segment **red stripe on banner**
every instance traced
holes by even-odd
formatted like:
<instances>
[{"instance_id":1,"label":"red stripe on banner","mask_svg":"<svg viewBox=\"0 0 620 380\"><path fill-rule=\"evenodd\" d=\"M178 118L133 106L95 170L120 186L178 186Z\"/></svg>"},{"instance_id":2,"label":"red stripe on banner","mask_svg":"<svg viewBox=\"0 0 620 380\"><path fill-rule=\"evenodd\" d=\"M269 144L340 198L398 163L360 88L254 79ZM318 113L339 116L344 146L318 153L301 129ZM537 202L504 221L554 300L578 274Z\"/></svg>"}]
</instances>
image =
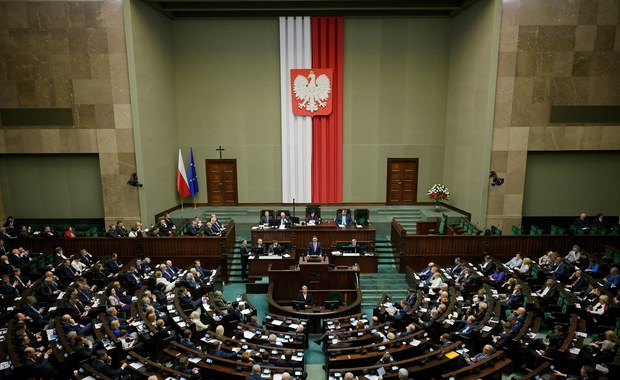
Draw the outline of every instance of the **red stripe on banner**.
<instances>
[{"instance_id":1,"label":"red stripe on banner","mask_svg":"<svg viewBox=\"0 0 620 380\"><path fill-rule=\"evenodd\" d=\"M332 113L327 116L313 116L312 185L312 203L342 203L342 197L342 109L343 99L342 95L343 81L343 29L344 23L342 17L312 17L312 68L333 68L332 99Z\"/></svg>"}]
</instances>

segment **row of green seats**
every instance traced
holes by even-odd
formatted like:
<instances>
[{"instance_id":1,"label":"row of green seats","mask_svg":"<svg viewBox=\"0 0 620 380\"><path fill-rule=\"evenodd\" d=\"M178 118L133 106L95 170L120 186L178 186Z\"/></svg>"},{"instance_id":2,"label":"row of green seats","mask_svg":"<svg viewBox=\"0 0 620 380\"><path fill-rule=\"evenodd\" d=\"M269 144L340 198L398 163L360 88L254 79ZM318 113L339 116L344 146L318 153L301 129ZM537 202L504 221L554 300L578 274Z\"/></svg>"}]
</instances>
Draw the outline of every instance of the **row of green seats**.
<instances>
[{"instance_id":1,"label":"row of green seats","mask_svg":"<svg viewBox=\"0 0 620 380\"><path fill-rule=\"evenodd\" d=\"M490 232L492 236L501 236L502 234L502 230L497 227L492 225L490 229Z\"/></svg>"},{"instance_id":2,"label":"row of green seats","mask_svg":"<svg viewBox=\"0 0 620 380\"><path fill-rule=\"evenodd\" d=\"M543 233L543 229L534 225L533 224L530 228L530 235L542 235Z\"/></svg>"}]
</instances>

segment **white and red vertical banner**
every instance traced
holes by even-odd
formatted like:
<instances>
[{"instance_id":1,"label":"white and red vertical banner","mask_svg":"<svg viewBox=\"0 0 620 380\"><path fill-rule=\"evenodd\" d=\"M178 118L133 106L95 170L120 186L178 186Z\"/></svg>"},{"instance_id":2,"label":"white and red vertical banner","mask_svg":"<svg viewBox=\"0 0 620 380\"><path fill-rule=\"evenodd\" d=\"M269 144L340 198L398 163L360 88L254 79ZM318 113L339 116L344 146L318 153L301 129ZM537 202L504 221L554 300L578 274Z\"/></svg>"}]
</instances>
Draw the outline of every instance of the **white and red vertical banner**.
<instances>
[{"instance_id":1,"label":"white and red vertical banner","mask_svg":"<svg viewBox=\"0 0 620 380\"><path fill-rule=\"evenodd\" d=\"M312 63L311 56L311 22L310 17L283 17L279 19L280 25L280 64L281 86L281 127L282 171L282 201L287 204L294 200L299 203L307 203L312 202L312 119L308 117L298 117L292 113L291 82L290 69L310 68Z\"/></svg>"},{"instance_id":2,"label":"white and red vertical banner","mask_svg":"<svg viewBox=\"0 0 620 380\"><path fill-rule=\"evenodd\" d=\"M291 202L293 198L299 203L342 203L342 111L343 17L281 17L280 22L281 72L282 152L282 178L283 202Z\"/></svg>"}]
</instances>

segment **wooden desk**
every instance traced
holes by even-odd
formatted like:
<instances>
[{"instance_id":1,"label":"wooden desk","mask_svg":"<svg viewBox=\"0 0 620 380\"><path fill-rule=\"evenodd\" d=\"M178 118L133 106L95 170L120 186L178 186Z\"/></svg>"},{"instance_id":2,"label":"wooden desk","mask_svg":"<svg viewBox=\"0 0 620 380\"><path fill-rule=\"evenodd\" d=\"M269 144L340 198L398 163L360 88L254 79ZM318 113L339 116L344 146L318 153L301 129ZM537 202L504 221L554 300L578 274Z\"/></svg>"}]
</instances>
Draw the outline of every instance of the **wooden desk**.
<instances>
[{"instance_id":1,"label":"wooden desk","mask_svg":"<svg viewBox=\"0 0 620 380\"><path fill-rule=\"evenodd\" d=\"M227 226L225 236L193 237L188 236L174 237L115 238L104 237L82 238L69 238L57 237L49 239L40 238L20 239L8 239L5 243L8 250L15 248L22 247L34 252L53 252L56 246L61 246L66 255L71 255L85 249L98 259L116 252L120 261L126 264L138 257L150 257L154 264L164 262L169 259L173 260L174 266L183 267L191 265L195 259L200 259L203 266L213 268L222 267L223 275L227 277L227 255L234 251L236 237L235 224L232 220Z\"/></svg>"},{"instance_id":2,"label":"wooden desk","mask_svg":"<svg viewBox=\"0 0 620 380\"><path fill-rule=\"evenodd\" d=\"M358 264L360 273L378 273L378 260L376 255L360 255L356 256L334 255L329 255L331 263L336 266L353 266L354 264Z\"/></svg>"},{"instance_id":3,"label":"wooden desk","mask_svg":"<svg viewBox=\"0 0 620 380\"><path fill-rule=\"evenodd\" d=\"M325 318L330 318L359 312L362 298L358 283L359 267L346 267L329 270L329 259L325 256L322 261L313 262L301 257L294 269L274 269L270 267L268 271L270 280L268 296L270 306L269 312L309 320L307 328L309 333L317 333L321 331L320 319ZM299 311L292 309L291 301L297 299L300 290L303 285L307 285L314 300L315 307ZM334 310L328 310L321 306L329 299L331 293L339 293L339 299L342 306Z\"/></svg>"},{"instance_id":4,"label":"wooden desk","mask_svg":"<svg viewBox=\"0 0 620 380\"><path fill-rule=\"evenodd\" d=\"M292 251L297 250L306 252L307 246L314 236L316 235L324 250L330 251L336 246L336 242L343 241L350 241L353 239L360 241L369 241L369 251L374 251L376 230L373 225L368 225L361 228L357 228L353 225L343 228L337 227L333 221L319 225L311 226L294 226L288 229L283 230L275 228L262 229L253 227L251 231L252 243L254 246L259 237L266 241L271 241L275 240L291 242L292 247Z\"/></svg>"},{"instance_id":5,"label":"wooden desk","mask_svg":"<svg viewBox=\"0 0 620 380\"><path fill-rule=\"evenodd\" d=\"M294 266L297 264L298 260L293 257L286 258L281 256L259 256L261 257L254 256L254 258L250 257L248 262L249 270L249 276L267 276L270 265L272 269L288 269L292 266Z\"/></svg>"}]
</instances>

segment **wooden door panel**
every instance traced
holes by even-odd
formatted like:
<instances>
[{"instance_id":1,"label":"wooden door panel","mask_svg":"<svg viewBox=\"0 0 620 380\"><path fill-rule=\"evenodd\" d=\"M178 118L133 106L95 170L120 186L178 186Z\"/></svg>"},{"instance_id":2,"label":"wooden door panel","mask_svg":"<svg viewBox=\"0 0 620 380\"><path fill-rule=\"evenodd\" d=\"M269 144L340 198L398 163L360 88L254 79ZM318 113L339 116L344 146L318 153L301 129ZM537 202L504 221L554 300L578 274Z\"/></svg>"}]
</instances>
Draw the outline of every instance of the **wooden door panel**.
<instances>
[{"instance_id":1,"label":"wooden door panel","mask_svg":"<svg viewBox=\"0 0 620 380\"><path fill-rule=\"evenodd\" d=\"M224 160L206 160L208 193L209 205L236 205L238 202L237 175L236 166L236 160L232 159Z\"/></svg>"},{"instance_id":2,"label":"wooden door panel","mask_svg":"<svg viewBox=\"0 0 620 380\"><path fill-rule=\"evenodd\" d=\"M414 204L417 200L418 158L408 159L396 159L388 158L386 200L387 204L401 205Z\"/></svg>"}]
</instances>

